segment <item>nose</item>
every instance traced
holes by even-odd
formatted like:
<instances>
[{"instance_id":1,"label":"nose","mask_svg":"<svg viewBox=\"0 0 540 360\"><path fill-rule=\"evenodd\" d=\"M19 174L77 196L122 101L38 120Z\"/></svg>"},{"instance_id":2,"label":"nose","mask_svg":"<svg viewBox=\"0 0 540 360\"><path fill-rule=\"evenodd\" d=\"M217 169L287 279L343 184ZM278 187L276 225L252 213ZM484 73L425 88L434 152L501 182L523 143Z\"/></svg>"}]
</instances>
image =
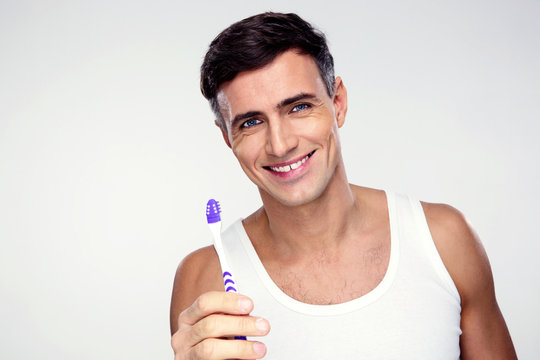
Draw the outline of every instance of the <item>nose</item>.
<instances>
[{"instance_id":1,"label":"nose","mask_svg":"<svg viewBox=\"0 0 540 360\"><path fill-rule=\"evenodd\" d=\"M289 152L297 147L298 143L298 139L295 135L290 127L285 120L279 119L275 119L275 121L269 121L269 124L267 132L266 151L267 153L276 157L283 157L289 153Z\"/></svg>"}]
</instances>

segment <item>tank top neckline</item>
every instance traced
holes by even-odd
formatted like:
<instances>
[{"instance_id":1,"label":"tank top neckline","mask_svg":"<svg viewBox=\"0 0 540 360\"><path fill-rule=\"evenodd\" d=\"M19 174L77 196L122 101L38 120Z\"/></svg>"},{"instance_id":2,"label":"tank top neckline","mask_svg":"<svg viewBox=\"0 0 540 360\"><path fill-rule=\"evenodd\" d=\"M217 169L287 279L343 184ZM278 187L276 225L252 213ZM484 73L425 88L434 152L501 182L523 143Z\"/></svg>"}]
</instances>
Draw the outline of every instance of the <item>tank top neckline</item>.
<instances>
[{"instance_id":1,"label":"tank top neckline","mask_svg":"<svg viewBox=\"0 0 540 360\"><path fill-rule=\"evenodd\" d=\"M267 272L259 258L243 226L241 219L237 220L233 225L239 235L242 244L258 276L266 290L280 303L291 310L301 313L311 315L329 316L345 314L367 306L382 297L390 288L396 276L399 259L399 235L395 195L389 191L385 191L387 202L390 227L390 257L387 269L383 278L376 287L367 293L357 298L342 303L326 305L320 305L304 303L291 297L282 291L275 283Z\"/></svg>"}]
</instances>

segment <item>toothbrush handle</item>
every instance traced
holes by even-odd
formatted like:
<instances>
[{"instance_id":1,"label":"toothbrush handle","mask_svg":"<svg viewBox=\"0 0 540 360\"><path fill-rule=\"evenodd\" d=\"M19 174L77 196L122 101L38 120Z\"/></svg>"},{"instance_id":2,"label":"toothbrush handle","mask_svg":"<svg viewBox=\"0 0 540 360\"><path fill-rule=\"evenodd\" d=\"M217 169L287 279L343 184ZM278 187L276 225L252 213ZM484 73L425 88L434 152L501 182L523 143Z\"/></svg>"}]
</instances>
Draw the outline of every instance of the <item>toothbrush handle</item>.
<instances>
[{"instance_id":1,"label":"toothbrush handle","mask_svg":"<svg viewBox=\"0 0 540 360\"><path fill-rule=\"evenodd\" d=\"M231 272L227 270L229 267L226 260L222 243L221 236L221 221L216 222L208 224L213 235L214 239L214 246L220 260L223 271L224 270L222 275L223 277L224 288L226 292L231 292L238 293L235 282L234 281ZM234 339L241 340L247 340L246 336L235 336Z\"/></svg>"},{"instance_id":2,"label":"toothbrush handle","mask_svg":"<svg viewBox=\"0 0 540 360\"><path fill-rule=\"evenodd\" d=\"M232 277L232 275L229 271L225 271L223 274L224 287L226 292L232 292L237 293L237 291L235 287L235 283ZM246 340L248 339L244 336L235 336L234 339L239 340Z\"/></svg>"},{"instance_id":3,"label":"toothbrush handle","mask_svg":"<svg viewBox=\"0 0 540 360\"><path fill-rule=\"evenodd\" d=\"M236 285L232 277L232 275L229 271L225 271L223 274L224 288L226 292L233 292L237 293L237 289L235 287Z\"/></svg>"}]
</instances>

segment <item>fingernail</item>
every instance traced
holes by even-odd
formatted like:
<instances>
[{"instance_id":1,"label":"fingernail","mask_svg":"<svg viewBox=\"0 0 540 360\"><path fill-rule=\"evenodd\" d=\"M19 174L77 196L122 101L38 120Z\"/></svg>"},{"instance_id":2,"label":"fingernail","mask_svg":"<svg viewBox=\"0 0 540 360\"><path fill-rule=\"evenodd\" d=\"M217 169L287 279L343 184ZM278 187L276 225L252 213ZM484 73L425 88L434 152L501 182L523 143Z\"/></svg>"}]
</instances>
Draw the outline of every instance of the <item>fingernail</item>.
<instances>
[{"instance_id":1,"label":"fingernail","mask_svg":"<svg viewBox=\"0 0 540 360\"><path fill-rule=\"evenodd\" d=\"M240 298L238 301L238 307L241 311L246 312L248 312L251 308L251 301L247 298Z\"/></svg>"},{"instance_id":2,"label":"fingernail","mask_svg":"<svg viewBox=\"0 0 540 360\"><path fill-rule=\"evenodd\" d=\"M253 348L255 352L258 356L263 355L265 354L266 350L266 348L264 344L259 342L255 342L253 346Z\"/></svg>"},{"instance_id":3,"label":"fingernail","mask_svg":"<svg viewBox=\"0 0 540 360\"><path fill-rule=\"evenodd\" d=\"M260 318L256 320L256 326L257 330L261 333L265 333L269 330L269 326L268 322L264 319L262 318Z\"/></svg>"}]
</instances>

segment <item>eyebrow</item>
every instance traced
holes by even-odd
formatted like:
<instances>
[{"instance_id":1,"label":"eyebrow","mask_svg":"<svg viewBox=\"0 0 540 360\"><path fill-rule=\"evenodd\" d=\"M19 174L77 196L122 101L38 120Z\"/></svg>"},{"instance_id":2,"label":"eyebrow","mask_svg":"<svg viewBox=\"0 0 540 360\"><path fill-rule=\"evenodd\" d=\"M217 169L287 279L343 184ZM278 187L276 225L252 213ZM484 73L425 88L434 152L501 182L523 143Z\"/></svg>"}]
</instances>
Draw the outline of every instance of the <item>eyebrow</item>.
<instances>
[{"instance_id":1,"label":"eyebrow","mask_svg":"<svg viewBox=\"0 0 540 360\"><path fill-rule=\"evenodd\" d=\"M300 94L287 98L283 100L277 104L276 109L280 109L286 106L296 102L300 100L304 100L311 99L309 100L318 99L315 95L307 93L300 93ZM231 126L233 129L236 128L239 123L250 118L258 116L263 113L260 111L249 111L244 113L236 115L231 122Z\"/></svg>"},{"instance_id":2,"label":"eyebrow","mask_svg":"<svg viewBox=\"0 0 540 360\"><path fill-rule=\"evenodd\" d=\"M285 99L278 104L276 108L280 109L284 107L300 100L304 100L311 99L311 100L316 99L316 96L312 94L306 93L301 93L299 94Z\"/></svg>"}]
</instances>

